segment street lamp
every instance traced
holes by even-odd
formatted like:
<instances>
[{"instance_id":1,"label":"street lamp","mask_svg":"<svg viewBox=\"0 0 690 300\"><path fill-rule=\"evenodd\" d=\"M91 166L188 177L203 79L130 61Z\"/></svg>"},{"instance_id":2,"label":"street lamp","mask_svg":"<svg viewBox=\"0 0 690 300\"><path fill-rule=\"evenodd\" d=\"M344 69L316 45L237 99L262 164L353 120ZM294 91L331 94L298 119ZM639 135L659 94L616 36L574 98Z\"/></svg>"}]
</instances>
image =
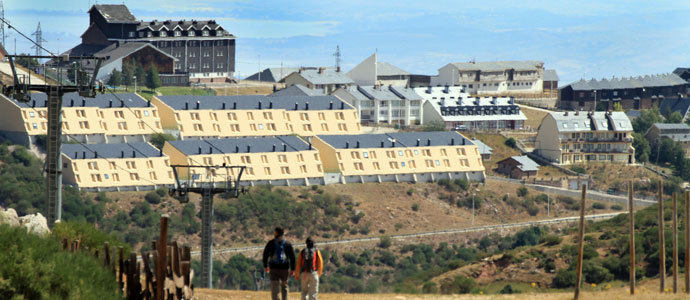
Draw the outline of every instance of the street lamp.
<instances>
[{"instance_id":1,"label":"street lamp","mask_svg":"<svg viewBox=\"0 0 690 300\"><path fill-rule=\"evenodd\" d=\"M474 221L475 207L475 193L473 193L472 196L472 225L474 225Z\"/></svg>"},{"instance_id":2,"label":"street lamp","mask_svg":"<svg viewBox=\"0 0 690 300\"><path fill-rule=\"evenodd\" d=\"M136 94L137 88L137 77L135 76L133 76L134 84L134 91Z\"/></svg>"}]
</instances>

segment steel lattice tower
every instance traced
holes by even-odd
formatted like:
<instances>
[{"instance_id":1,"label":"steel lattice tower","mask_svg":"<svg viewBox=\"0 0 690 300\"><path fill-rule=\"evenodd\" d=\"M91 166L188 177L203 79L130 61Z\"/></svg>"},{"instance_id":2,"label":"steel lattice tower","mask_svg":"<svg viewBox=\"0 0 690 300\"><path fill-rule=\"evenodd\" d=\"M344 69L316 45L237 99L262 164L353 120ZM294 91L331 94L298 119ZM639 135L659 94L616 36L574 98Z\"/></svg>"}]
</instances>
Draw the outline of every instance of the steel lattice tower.
<instances>
[{"instance_id":1,"label":"steel lattice tower","mask_svg":"<svg viewBox=\"0 0 690 300\"><path fill-rule=\"evenodd\" d=\"M2 46L6 48L4 49L7 49L7 45L5 43L5 36L6 38L5 31L5 26L4 22L0 22L0 34ZM0 0L0 19L1 17L4 21L4 7L3 2L4 1Z\"/></svg>"},{"instance_id":2,"label":"steel lattice tower","mask_svg":"<svg viewBox=\"0 0 690 300\"><path fill-rule=\"evenodd\" d=\"M341 53L339 47L339 45L336 46L336 52L332 55L335 57L335 61L337 70L340 70L341 58Z\"/></svg>"},{"instance_id":3,"label":"steel lattice tower","mask_svg":"<svg viewBox=\"0 0 690 300\"><path fill-rule=\"evenodd\" d=\"M42 56L42 48L43 50L42 43L46 41L42 38L42 31L40 22L38 22L38 25L36 31L31 35L35 36L35 45L31 48L36 50L35 55L38 56Z\"/></svg>"}]
</instances>

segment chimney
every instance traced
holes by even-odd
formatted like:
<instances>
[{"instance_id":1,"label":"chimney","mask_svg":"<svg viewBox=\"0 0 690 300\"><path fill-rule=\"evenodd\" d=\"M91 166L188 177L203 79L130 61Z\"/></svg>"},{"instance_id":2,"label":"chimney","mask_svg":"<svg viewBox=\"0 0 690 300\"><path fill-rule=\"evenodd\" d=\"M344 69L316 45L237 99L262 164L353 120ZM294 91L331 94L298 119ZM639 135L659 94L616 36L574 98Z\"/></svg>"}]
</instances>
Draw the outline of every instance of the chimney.
<instances>
[{"instance_id":1,"label":"chimney","mask_svg":"<svg viewBox=\"0 0 690 300\"><path fill-rule=\"evenodd\" d=\"M305 110L309 110L309 102L305 102Z\"/></svg>"},{"instance_id":2,"label":"chimney","mask_svg":"<svg viewBox=\"0 0 690 300\"><path fill-rule=\"evenodd\" d=\"M235 149L235 153L239 153L239 146L236 146Z\"/></svg>"},{"instance_id":3,"label":"chimney","mask_svg":"<svg viewBox=\"0 0 690 300\"><path fill-rule=\"evenodd\" d=\"M247 153L251 153L251 146L249 145L247 145Z\"/></svg>"},{"instance_id":4,"label":"chimney","mask_svg":"<svg viewBox=\"0 0 690 300\"><path fill-rule=\"evenodd\" d=\"M349 142L346 142L345 147L347 149L349 149Z\"/></svg>"},{"instance_id":5,"label":"chimney","mask_svg":"<svg viewBox=\"0 0 690 300\"><path fill-rule=\"evenodd\" d=\"M283 152L287 152L287 144L284 144L283 142Z\"/></svg>"},{"instance_id":6,"label":"chimney","mask_svg":"<svg viewBox=\"0 0 690 300\"><path fill-rule=\"evenodd\" d=\"M565 111L564 114L564 116L568 116L568 111ZM576 112L577 114L577 111Z\"/></svg>"},{"instance_id":7,"label":"chimney","mask_svg":"<svg viewBox=\"0 0 690 300\"><path fill-rule=\"evenodd\" d=\"M163 154L163 148L162 148L160 149L159 150L159 156L161 157L165 156Z\"/></svg>"},{"instance_id":8,"label":"chimney","mask_svg":"<svg viewBox=\"0 0 690 300\"><path fill-rule=\"evenodd\" d=\"M198 148L198 153L199 155L202 154L202 148L200 145Z\"/></svg>"},{"instance_id":9,"label":"chimney","mask_svg":"<svg viewBox=\"0 0 690 300\"><path fill-rule=\"evenodd\" d=\"M110 100L109 101L109 107L112 108L112 104L114 104L112 102L114 101Z\"/></svg>"},{"instance_id":10,"label":"chimney","mask_svg":"<svg viewBox=\"0 0 690 300\"><path fill-rule=\"evenodd\" d=\"M78 157L78 152L75 152L74 157L76 160Z\"/></svg>"},{"instance_id":11,"label":"chimney","mask_svg":"<svg viewBox=\"0 0 690 300\"><path fill-rule=\"evenodd\" d=\"M136 151L132 151L132 158L135 158L136 156Z\"/></svg>"},{"instance_id":12,"label":"chimney","mask_svg":"<svg viewBox=\"0 0 690 300\"><path fill-rule=\"evenodd\" d=\"M151 107L151 101L147 101L147 107Z\"/></svg>"},{"instance_id":13,"label":"chimney","mask_svg":"<svg viewBox=\"0 0 690 300\"><path fill-rule=\"evenodd\" d=\"M417 139L416 146L420 146L420 139Z\"/></svg>"},{"instance_id":14,"label":"chimney","mask_svg":"<svg viewBox=\"0 0 690 300\"><path fill-rule=\"evenodd\" d=\"M312 150L312 145L310 142L308 145L308 150Z\"/></svg>"},{"instance_id":15,"label":"chimney","mask_svg":"<svg viewBox=\"0 0 690 300\"><path fill-rule=\"evenodd\" d=\"M511 96L509 100L509 104L513 105L515 101L514 100L514 96Z\"/></svg>"},{"instance_id":16,"label":"chimney","mask_svg":"<svg viewBox=\"0 0 690 300\"><path fill-rule=\"evenodd\" d=\"M330 101L329 105L329 109L331 109L332 111L333 107L333 101Z\"/></svg>"},{"instance_id":17,"label":"chimney","mask_svg":"<svg viewBox=\"0 0 690 300\"><path fill-rule=\"evenodd\" d=\"M125 156L124 151L121 151L121 158L124 158Z\"/></svg>"},{"instance_id":18,"label":"chimney","mask_svg":"<svg viewBox=\"0 0 690 300\"><path fill-rule=\"evenodd\" d=\"M320 67L318 69L318 74L322 74L323 73L323 69L324 68Z\"/></svg>"},{"instance_id":19,"label":"chimney","mask_svg":"<svg viewBox=\"0 0 690 300\"><path fill-rule=\"evenodd\" d=\"M94 151L94 158L98 158L98 154L97 151Z\"/></svg>"},{"instance_id":20,"label":"chimney","mask_svg":"<svg viewBox=\"0 0 690 300\"><path fill-rule=\"evenodd\" d=\"M85 107L86 102L85 99L82 99L82 105L80 106Z\"/></svg>"},{"instance_id":21,"label":"chimney","mask_svg":"<svg viewBox=\"0 0 690 300\"><path fill-rule=\"evenodd\" d=\"M298 110L298 104L299 103L295 102L295 106L294 110Z\"/></svg>"},{"instance_id":22,"label":"chimney","mask_svg":"<svg viewBox=\"0 0 690 300\"><path fill-rule=\"evenodd\" d=\"M262 108L262 104L260 100L258 103L258 109L261 110Z\"/></svg>"},{"instance_id":23,"label":"chimney","mask_svg":"<svg viewBox=\"0 0 690 300\"><path fill-rule=\"evenodd\" d=\"M391 147L394 148L396 144L396 140L394 138L392 141Z\"/></svg>"},{"instance_id":24,"label":"chimney","mask_svg":"<svg viewBox=\"0 0 690 300\"><path fill-rule=\"evenodd\" d=\"M272 146L272 152L276 152L276 146L274 143Z\"/></svg>"},{"instance_id":25,"label":"chimney","mask_svg":"<svg viewBox=\"0 0 690 300\"><path fill-rule=\"evenodd\" d=\"M577 116L579 115L579 111L575 111L574 115ZM566 114L567 116L567 111Z\"/></svg>"},{"instance_id":26,"label":"chimney","mask_svg":"<svg viewBox=\"0 0 690 300\"><path fill-rule=\"evenodd\" d=\"M451 138L451 144L452 146L455 145L455 139L453 138Z\"/></svg>"},{"instance_id":27,"label":"chimney","mask_svg":"<svg viewBox=\"0 0 690 300\"><path fill-rule=\"evenodd\" d=\"M225 110L226 108L226 104L224 101L222 104L222 110Z\"/></svg>"},{"instance_id":28,"label":"chimney","mask_svg":"<svg viewBox=\"0 0 690 300\"><path fill-rule=\"evenodd\" d=\"M119 107L124 107L124 100L119 101L121 102L121 106Z\"/></svg>"},{"instance_id":29,"label":"chimney","mask_svg":"<svg viewBox=\"0 0 690 300\"><path fill-rule=\"evenodd\" d=\"M273 103L271 100L269 103L269 109L273 109Z\"/></svg>"},{"instance_id":30,"label":"chimney","mask_svg":"<svg viewBox=\"0 0 690 300\"><path fill-rule=\"evenodd\" d=\"M466 141L463 137L462 141L462 145L466 145Z\"/></svg>"},{"instance_id":31,"label":"chimney","mask_svg":"<svg viewBox=\"0 0 690 300\"><path fill-rule=\"evenodd\" d=\"M360 148L360 141L358 140L357 139L356 148Z\"/></svg>"},{"instance_id":32,"label":"chimney","mask_svg":"<svg viewBox=\"0 0 690 300\"><path fill-rule=\"evenodd\" d=\"M427 140L427 146L430 146L431 144L431 140L429 137Z\"/></svg>"},{"instance_id":33,"label":"chimney","mask_svg":"<svg viewBox=\"0 0 690 300\"><path fill-rule=\"evenodd\" d=\"M86 157L86 153L84 150L82 153L82 159L85 159Z\"/></svg>"},{"instance_id":34,"label":"chimney","mask_svg":"<svg viewBox=\"0 0 690 300\"><path fill-rule=\"evenodd\" d=\"M188 102L185 102L185 110L188 110L189 108Z\"/></svg>"},{"instance_id":35,"label":"chimney","mask_svg":"<svg viewBox=\"0 0 690 300\"><path fill-rule=\"evenodd\" d=\"M36 103L36 102L34 99L32 102L32 108L35 107Z\"/></svg>"},{"instance_id":36,"label":"chimney","mask_svg":"<svg viewBox=\"0 0 690 300\"><path fill-rule=\"evenodd\" d=\"M73 107L74 105L74 101L72 98L70 101L70 107Z\"/></svg>"},{"instance_id":37,"label":"chimney","mask_svg":"<svg viewBox=\"0 0 690 300\"><path fill-rule=\"evenodd\" d=\"M384 148L385 146L384 141L381 141L381 146L379 147Z\"/></svg>"},{"instance_id":38,"label":"chimney","mask_svg":"<svg viewBox=\"0 0 690 300\"><path fill-rule=\"evenodd\" d=\"M273 92L274 94L277 90L277 88L275 84L273 86Z\"/></svg>"},{"instance_id":39,"label":"chimney","mask_svg":"<svg viewBox=\"0 0 690 300\"><path fill-rule=\"evenodd\" d=\"M196 104L196 109L198 110L200 107L200 101L197 101Z\"/></svg>"},{"instance_id":40,"label":"chimney","mask_svg":"<svg viewBox=\"0 0 690 300\"><path fill-rule=\"evenodd\" d=\"M432 91L432 86L428 86L426 92L428 94L430 94Z\"/></svg>"},{"instance_id":41,"label":"chimney","mask_svg":"<svg viewBox=\"0 0 690 300\"><path fill-rule=\"evenodd\" d=\"M213 148L211 147L209 147L209 154L213 154Z\"/></svg>"},{"instance_id":42,"label":"chimney","mask_svg":"<svg viewBox=\"0 0 690 300\"><path fill-rule=\"evenodd\" d=\"M345 103L341 101L341 110L344 109L344 105Z\"/></svg>"},{"instance_id":43,"label":"chimney","mask_svg":"<svg viewBox=\"0 0 690 300\"><path fill-rule=\"evenodd\" d=\"M336 72L341 72L341 70L340 66L337 66Z\"/></svg>"}]
</instances>

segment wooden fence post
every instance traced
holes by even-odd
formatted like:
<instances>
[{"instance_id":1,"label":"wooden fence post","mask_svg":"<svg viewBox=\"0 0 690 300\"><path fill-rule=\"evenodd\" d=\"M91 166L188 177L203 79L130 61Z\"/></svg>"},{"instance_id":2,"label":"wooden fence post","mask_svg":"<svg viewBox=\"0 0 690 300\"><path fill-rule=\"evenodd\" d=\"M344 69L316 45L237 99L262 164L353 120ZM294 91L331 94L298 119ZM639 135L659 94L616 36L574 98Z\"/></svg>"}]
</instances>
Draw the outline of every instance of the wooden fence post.
<instances>
[{"instance_id":1,"label":"wooden fence post","mask_svg":"<svg viewBox=\"0 0 690 300\"><path fill-rule=\"evenodd\" d=\"M690 191L686 190L685 195L685 261L685 288L686 294L690 294Z\"/></svg>"},{"instance_id":2,"label":"wooden fence post","mask_svg":"<svg viewBox=\"0 0 690 300\"><path fill-rule=\"evenodd\" d=\"M678 251L677 222L677 194L673 192L673 197L672 208L673 214L672 218L673 228L672 232L673 236L672 238L673 256L673 293L677 293L678 283Z\"/></svg>"},{"instance_id":3,"label":"wooden fence post","mask_svg":"<svg viewBox=\"0 0 690 300\"><path fill-rule=\"evenodd\" d=\"M629 240L630 258L630 294L633 295L635 294L635 282L636 268L635 245L635 237L634 214L634 210L633 187L633 181L630 180L628 190L628 202L630 223L630 236Z\"/></svg>"},{"instance_id":4,"label":"wooden fence post","mask_svg":"<svg viewBox=\"0 0 690 300\"><path fill-rule=\"evenodd\" d=\"M586 200L585 202L586 195L587 185L582 185L582 192L580 206L579 234L578 235L578 254L576 272L576 282L574 298L575 300L579 299L581 286L582 276L583 252L584 248L584 244L585 208Z\"/></svg>"},{"instance_id":5,"label":"wooden fence post","mask_svg":"<svg viewBox=\"0 0 690 300\"><path fill-rule=\"evenodd\" d=\"M122 290L124 286L123 278L124 268L124 251L123 247L119 247L118 249L119 253L118 264L118 280L120 285L120 289Z\"/></svg>"},{"instance_id":6,"label":"wooden fence post","mask_svg":"<svg viewBox=\"0 0 690 300\"><path fill-rule=\"evenodd\" d=\"M108 242L104 242L104 266L106 266L106 268L110 266L110 260L111 260L109 243Z\"/></svg>"},{"instance_id":7,"label":"wooden fence post","mask_svg":"<svg viewBox=\"0 0 690 300\"><path fill-rule=\"evenodd\" d=\"M658 180L658 207L659 229L659 255L660 263L659 267L660 283L660 292L663 293L665 292L665 279L666 275L665 256L665 246L664 223L664 214L663 191L663 185L662 180Z\"/></svg>"},{"instance_id":8,"label":"wooden fence post","mask_svg":"<svg viewBox=\"0 0 690 300\"><path fill-rule=\"evenodd\" d=\"M168 217L167 213L161 216L160 229L160 233L157 245L158 256L156 266L156 300L164 300L164 287L166 275L165 272L166 265L167 260L166 255L167 245Z\"/></svg>"}]
</instances>

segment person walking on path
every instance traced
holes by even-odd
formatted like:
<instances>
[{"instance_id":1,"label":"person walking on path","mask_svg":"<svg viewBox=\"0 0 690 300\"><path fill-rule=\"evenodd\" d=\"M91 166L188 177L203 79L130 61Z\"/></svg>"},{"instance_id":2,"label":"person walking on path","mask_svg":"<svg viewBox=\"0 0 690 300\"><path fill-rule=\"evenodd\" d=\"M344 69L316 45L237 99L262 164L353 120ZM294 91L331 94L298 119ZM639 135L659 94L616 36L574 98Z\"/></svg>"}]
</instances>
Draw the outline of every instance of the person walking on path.
<instances>
[{"instance_id":1,"label":"person walking on path","mask_svg":"<svg viewBox=\"0 0 690 300\"><path fill-rule=\"evenodd\" d=\"M297 258L297 266L295 274L295 278L301 281L301 290L302 300L317 300L318 293L319 277L321 276L323 269L323 263L322 256L319 250L314 246L314 242L311 237L306 239L306 249L301 250Z\"/></svg>"},{"instance_id":2,"label":"person walking on path","mask_svg":"<svg viewBox=\"0 0 690 300\"><path fill-rule=\"evenodd\" d=\"M288 300L288 279L292 276L296 266L295 255L292 245L284 238L284 229L281 227L276 227L274 233L274 238L266 244L263 253L263 262L264 270L270 274L271 295L273 300Z\"/></svg>"}]
</instances>

